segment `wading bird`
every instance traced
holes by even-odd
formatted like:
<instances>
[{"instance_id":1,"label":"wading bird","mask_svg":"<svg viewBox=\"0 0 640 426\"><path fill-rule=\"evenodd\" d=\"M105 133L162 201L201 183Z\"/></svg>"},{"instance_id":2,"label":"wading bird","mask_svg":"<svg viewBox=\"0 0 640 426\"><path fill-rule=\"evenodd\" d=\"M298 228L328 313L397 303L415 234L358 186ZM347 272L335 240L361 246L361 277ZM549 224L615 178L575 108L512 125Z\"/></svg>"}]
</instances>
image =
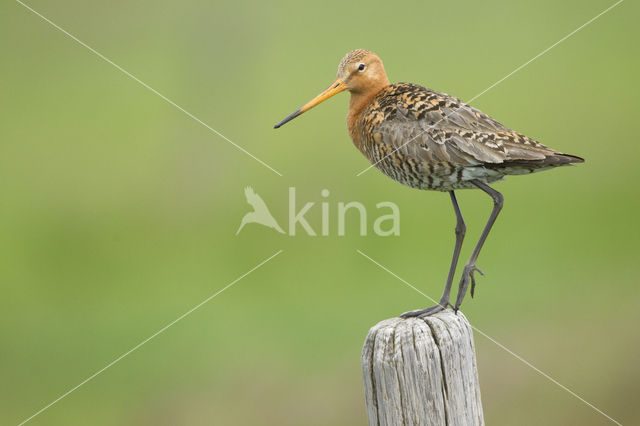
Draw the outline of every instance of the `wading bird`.
<instances>
[{"instance_id":1,"label":"wading bird","mask_svg":"<svg viewBox=\"0 0 640 426\"><path fill-rule=\"evenodd\" d=\"M487 115L452 96L410 83L390 84L380 58L372 52L360 49L349 52L339 63L337 77L328 88L276 125L277 128L338 93L347 90L351 93L347 123L348 131L355 145L375 167L395 181L413 188L449 192L457 221L455 229L456 240L449 272L440 302L433 307L404 313L404 317L424 317L452 306L457 312L470 285L472 298L475 287L474 272L484 273L475 265L480 251L503 205L503 195L488 185L510 175L527 174L560 166L584 162L582 158L553 150L524 135L509 129ZM450 304L450 292L466 228L454 191L454 189L479 188L493 198L493 209L460 279L455 306Z\"/></svg>"}]
</instances>

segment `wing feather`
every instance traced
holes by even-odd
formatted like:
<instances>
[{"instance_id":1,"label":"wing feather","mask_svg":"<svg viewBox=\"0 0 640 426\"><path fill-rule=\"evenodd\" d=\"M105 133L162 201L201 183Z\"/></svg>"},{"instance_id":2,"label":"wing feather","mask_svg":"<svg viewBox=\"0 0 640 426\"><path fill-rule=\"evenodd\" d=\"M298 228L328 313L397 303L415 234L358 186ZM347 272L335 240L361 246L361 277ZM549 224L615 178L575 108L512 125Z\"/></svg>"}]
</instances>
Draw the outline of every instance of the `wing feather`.
<instances>
[{"instance_id":1,"label":"wing feather","mask_svg":"<svg viewBox=\"0 0 640 426\"><path fill-rule=\"evenodd\" d=\"M454 97L419 86L401 83L405 91L389 105L392 112L371 129L375 139L392 149L412 158L430 163L449 162L461 167L476 166L485 164L494 166L515 161L524 162L531 161L537 163L556 162L557 156L562 154L545 146L538 142L506 127L494 119Z\"/></svg>"}]
</instances>

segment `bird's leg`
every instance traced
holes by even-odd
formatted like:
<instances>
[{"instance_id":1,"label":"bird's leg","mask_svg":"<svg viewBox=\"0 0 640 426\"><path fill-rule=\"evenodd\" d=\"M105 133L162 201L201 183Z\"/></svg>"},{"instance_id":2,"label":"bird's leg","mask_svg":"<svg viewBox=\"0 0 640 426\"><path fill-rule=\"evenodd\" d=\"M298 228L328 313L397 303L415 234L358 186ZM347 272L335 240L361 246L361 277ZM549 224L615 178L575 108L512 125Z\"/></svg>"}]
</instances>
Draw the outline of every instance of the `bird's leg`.
<instances>
[{"instance_id":1,"label":"bird's leg","mask_svg":"<svg viewBox=\"0 0 640 426\"><path fill-rule=\"evenodd\" d=\"M483 272L476 266L476 260L497 217L503 206L503 198L502 194L485 184L477 180L470 181L476 186L481 189L492 197L494 204L491 214L473 251L469 260L463 270L460 282L454 310L457 312L463 300L470 283L471 285L471 295L474 296L475 283L474 272L478 272L483 276Z\"/></svg>"},{"instance_id":2,"label":"bird's leg","mask_svg":"<svg viewBox=\"0 0 640 426\"><path fill-rule=\"evenodd\" d=\"M448 276L442 296L439 303L436 305L426 309L407 312L401 315L403 318L414 317L424 317L445 309L450 306L450 292L464 238L466 231L466 226L461 213L454 191L449 191L449 192L456 216L457 221L455 229L456 240Z\"/></svg>"}]
</instances>

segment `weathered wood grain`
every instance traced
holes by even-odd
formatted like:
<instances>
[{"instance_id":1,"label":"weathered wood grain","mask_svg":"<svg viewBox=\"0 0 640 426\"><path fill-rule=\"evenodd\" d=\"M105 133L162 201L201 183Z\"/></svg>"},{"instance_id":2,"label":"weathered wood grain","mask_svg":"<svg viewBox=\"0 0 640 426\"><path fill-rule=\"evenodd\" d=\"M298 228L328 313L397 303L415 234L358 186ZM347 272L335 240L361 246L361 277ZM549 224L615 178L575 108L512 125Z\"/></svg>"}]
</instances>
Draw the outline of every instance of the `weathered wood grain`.
<instances>
[{"instance_id":1,"label":"weathered wood grain","mask_svg":"<svg viewBox=\"0 0 640 426\"><path fill-rule=\"evenodd\" d=\"M380 322L369 331L362 353L362 363L367 411L370 426L454 426L484 425L472 330L469 323L461 312L454 314L450 309L422 319L412 318L408 319L394 318Z\"/></svg>"}]
</instances>

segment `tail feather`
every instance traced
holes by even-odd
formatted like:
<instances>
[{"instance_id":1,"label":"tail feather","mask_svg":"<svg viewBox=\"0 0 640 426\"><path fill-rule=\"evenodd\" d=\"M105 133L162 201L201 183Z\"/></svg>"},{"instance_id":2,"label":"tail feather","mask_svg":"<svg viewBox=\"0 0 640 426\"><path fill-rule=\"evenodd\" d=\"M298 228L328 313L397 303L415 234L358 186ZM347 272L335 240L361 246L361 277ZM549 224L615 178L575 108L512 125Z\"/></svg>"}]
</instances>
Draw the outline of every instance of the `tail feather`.
<instances>
[{"instance_id":1,"label":"tail feather","mask_svg":"<svg viewBox=\"0 0 640 426\"><path fill-rule=\"evenodd\" d=\"M560 157L564 157L566 159L566 163L568 164L573 163L583 163L586 161L581 157L577 156L568 154L561 154L557 155Z\"/></svg>"},{"instance_id":2,"label":"tail feather","mask_svg":"<svg viewBox=\"0 0 640 426\"><path fill-rule=\"evenodd\" d=\"M557 153L557 154L550 155L543 159L527 160L522 159L506 160L504 162L497 164L488 164L484 167L500 169L511 167L540 168L546 168L567 165L577 163L582 163L586 160L580 157L568 154Z\"/></svg>"}]
</instances>

